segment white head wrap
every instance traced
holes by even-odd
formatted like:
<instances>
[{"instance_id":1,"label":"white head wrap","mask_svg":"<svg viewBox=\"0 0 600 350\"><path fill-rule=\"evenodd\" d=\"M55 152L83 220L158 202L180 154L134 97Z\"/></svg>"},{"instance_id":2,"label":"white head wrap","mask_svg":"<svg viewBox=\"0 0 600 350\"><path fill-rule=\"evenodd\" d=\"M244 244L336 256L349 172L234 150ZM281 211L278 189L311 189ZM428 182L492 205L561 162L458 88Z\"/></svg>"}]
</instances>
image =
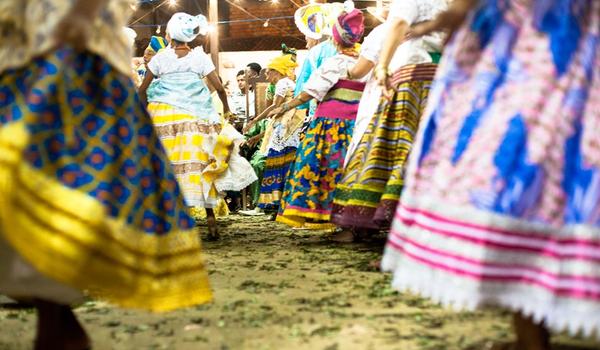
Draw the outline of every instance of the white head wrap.
<instances>
[{"instance_id":1,"label":"white head wrap","mask_svg":"<svg viewBox=\"0 0 600 350\"><path fill-rule=\"evenodd\" d=\"M133 46L135 42L136 36L137 38L137 33L131 28L127 27L123 27L123 30L128 40L130 46Z\"/></svg>"},{"instance_id":2,"label":"white head wrap","mask_svg":"<svg viewBox=\"0 0 600 350\"><path fill-rule=\"evenodd\" d=\"M171 38L181 42L191 42L199 35L206 35L208 32L208 23L206 17L202 15L193 16L182 12L180 12L173 15L167 24L167 32Z\"/></svg>"}]
</instances>

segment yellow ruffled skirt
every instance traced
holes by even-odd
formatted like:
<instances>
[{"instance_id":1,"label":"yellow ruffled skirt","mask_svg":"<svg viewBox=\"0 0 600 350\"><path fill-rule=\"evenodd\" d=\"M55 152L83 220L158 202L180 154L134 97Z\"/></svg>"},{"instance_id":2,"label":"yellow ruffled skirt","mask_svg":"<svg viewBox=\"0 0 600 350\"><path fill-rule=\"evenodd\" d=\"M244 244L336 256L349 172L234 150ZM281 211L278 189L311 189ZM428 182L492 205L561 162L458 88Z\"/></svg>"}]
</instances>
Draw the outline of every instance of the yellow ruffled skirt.
<instances>
[{"instance_id":1,"label":"yellow ruffled skirt","mask_svg":"<svg viewBox=\"0 0 600 350\"><path fill-rule=\"evenodd\" d=\"M172 168L148 115L137 97L132 81L118 72L101 57L88 53L79 53L62 48L34 60L22 69L0 73L0 234L5 247L0 253L12 250L40 277L115 303L120 306L160 311L165 311L206 302L212 297L200 252L200 238L186 207ZM58 301L62 299L21 285L9 268L0 269L0 292L9 285L12 296L41 297ZM3 261L4 266L12 266L10 262Z\"/></svg>"},{"instance_id":2,"label":"yellow ruffled skirt","mask_svg":"<svg viewBox=\"0 0 600 350\"><path fill-rule=\"evenodd\" d=\"M198 208L219 208L219 204L225 191L238 191L248 186L257 179L249 163L239 155L239 144L245 139L232 126L224 121L218 124L210 123L168 104L154 102L149 104L148 108L158 134L173 166L176 177L182 189L186 202L190 206Z\"/></svg>"}]
</instances>

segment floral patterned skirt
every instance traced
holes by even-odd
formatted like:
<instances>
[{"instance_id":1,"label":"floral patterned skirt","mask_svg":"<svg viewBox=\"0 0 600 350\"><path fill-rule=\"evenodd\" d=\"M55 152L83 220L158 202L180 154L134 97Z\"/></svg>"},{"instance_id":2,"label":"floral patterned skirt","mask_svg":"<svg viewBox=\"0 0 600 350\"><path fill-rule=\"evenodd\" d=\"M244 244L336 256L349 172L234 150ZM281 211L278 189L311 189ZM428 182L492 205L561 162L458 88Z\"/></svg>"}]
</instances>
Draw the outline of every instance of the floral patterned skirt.
<instances>
[{"instance_id":1,"label":"floral patterned skirt","mask_svg":"<svg viewBox=\"0 0 600 350\"><path fill-rule=\"evenodd\" d=\"M600 1L526 1L484 1L447 47L430 94L428 105L409 164L405 186L388 241L382 267L394 272L393 285L402 290L412 290L446 304L472 309L491 305L502 306L531 317L553 329L600 335L600 42L599 37Z\"/></svg>"},{"instance_id":2,"label":"floral patterned skirt","mask_svg":"<svg viewBox=\"0 0 600 350\"><path fill-rule=\"evenodd\" d=\"M290 168L290 172L288 176L277 221L298 227L303 226L307 219L314 221L326 222L330 220L333 203L333 195L337 185L341 178L343 171L343 165L349 143L353 132L354 120L339 119L319 117L311 122L306 134L297 151L295 162Z\"/></svg>"}]
</instances>

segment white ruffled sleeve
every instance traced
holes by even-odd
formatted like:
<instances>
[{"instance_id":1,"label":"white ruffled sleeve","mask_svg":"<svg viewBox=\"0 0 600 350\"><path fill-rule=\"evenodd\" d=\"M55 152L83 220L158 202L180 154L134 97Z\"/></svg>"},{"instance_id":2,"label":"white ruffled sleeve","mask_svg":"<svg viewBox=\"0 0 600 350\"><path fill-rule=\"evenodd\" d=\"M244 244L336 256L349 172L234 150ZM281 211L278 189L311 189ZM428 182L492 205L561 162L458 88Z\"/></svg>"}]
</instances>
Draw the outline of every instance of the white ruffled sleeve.
<instances>
[{"instance_id":1,"label":"white ruffled sleeve","mask_svg":"<svg viewBox=\"0 0 600 350\"><path fill-rule=\"evenodd\" d=\"M315 73L313 74L303 88L303 91L319 101L322 101L325 96L328 92L341 78L346 76L348 68L346 63L340 55L336 55L325 60Z\"/></svg>"},{"instance_id":2,"label":"white ruffled sleeve","mask_svg":"<svg viewBox=\"0 0 600 350\"><path fill-rule=\"evenodd\" d=\"M360 56L376 64L379 60L380 52L382 48L388 26L381 24L373 29L370 34L366 36L361 47Z\"/></svg>"},{"instance_id":3,"label":"white ruffled sleeve","mask_svg":"<svg viewBox=\"0 0 600 350\"><path fill-rule=\"evenodd\" d=\"M419 7L418 0L394 0L390 7L388 18L395 18L400 19L406 21L410 26L417 21L419 16Z\"/></svg>"}]
</instances>

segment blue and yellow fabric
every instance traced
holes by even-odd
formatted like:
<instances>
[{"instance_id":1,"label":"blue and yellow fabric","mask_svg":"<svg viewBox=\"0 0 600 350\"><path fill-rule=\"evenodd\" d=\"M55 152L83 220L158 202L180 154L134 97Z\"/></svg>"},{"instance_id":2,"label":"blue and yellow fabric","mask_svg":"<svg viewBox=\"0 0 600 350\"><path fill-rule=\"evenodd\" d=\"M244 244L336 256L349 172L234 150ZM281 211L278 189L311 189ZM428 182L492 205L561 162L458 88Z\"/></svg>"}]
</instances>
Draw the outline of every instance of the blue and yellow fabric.
<instances>
[{"instance_id":1,"label":"blue and yellow fabric","mask_svg":"<svg viewBox=\"0 0 600 350\"><path fill-rule=\"evenodd\" d=\"M327 36L331 35L332 28L337 18L344 10L344 5L339 3L333 3L329 4L309 4L299 8L295 13L294 16L295 23L297 27L306 37L317 40L321 39L324 35Z\"/></svg>"},{"instance_id":2,"label":"blue and yellow fabric","mask_svg":"<svg viewBox=\"0 0 600 350\"><path fill-rule=\"evenodd\" d=\"M101 57L86 52L79 53L67 48L60 48L33 60L23 68L4 71L0 76L0 233L12 247L40 272L51 278L122 306L160 311L165 311L210 301L211 294L200 253L200 239L193 220L188 213L172 168L159 139L129 77L117 71Z\"/></svg>"},{"instance_id":3,"label":"blue and yellow fabric","mask_svg":"<svg viewBox=\"0 0 600 350\"><path fill-rule=\"evenodd\" d=\"M146 49L154 53L155 54L168 45L167 41L163 38L158 36L152 36L148 45ZM146 64L142 63L136 68L136 72L140 80L140 85L143 80L145 76L147 71ZM148 94L151 95L150 91L153 90L155 84L152 84L148 89Z\"/></svg>"},{"instance_id":4,"label":"blue and yellow fabric","mask_svg":"<svg viewBox=\"0 0 600 350\"><path fill-rule=\"evenodd\" d=\"M258 207L267 210L277 211L279 207L282 196L287 174L290 166L296 158L296 147L287 147L280 151L270 149L266 158L264 174L263 173L260 190L260 195L258 201Z\"/></svg>"},{"instance_id":5,"label":"blue and yellow fabric","mask_svg":"<svg viewBox=\"0 0 600 350\"><path fill-rule=\"evenodd\" d=\"M158 36L152 36L148 45L147 50L151 50L156 53L158 53L161 49L166 48L168 44L165 38Z\"/></svg>"},{"instance_id":6,"label":"blue and yellow fabric","mask_svg":"<svg viewBox=\"0 0 600 350\"><path fill-rule=\"evenodd\" d=\"M293 227L301 227L319 229L333 228L331 224L325 223L317 223L307 224L307 220L317 222L328 222L331 214L333 196L336 184L341 178L343 171L343 162L347 147L350 142L355 121L350 120L323 118L317 118L310 123L306 136L297 150L295 163L290 167L282 197L277 221Z\"/></svg>"}]
</instances>

